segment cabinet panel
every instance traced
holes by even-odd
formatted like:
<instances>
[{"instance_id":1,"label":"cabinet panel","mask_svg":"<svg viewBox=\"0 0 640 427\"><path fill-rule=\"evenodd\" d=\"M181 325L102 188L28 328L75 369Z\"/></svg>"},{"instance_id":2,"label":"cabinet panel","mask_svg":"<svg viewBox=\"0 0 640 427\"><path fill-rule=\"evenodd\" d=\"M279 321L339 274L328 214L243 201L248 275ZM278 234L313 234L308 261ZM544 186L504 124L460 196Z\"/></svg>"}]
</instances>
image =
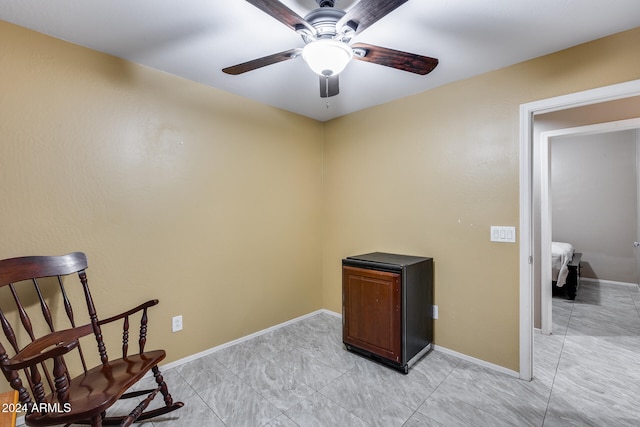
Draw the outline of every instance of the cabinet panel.
<instances>
[{"instance_id":1,"label":"cabinet panel","mask_svg":"<svg viewBox=\"0 0 640 427\"><path fill-rule=\"evenodd\" d=\"M401 350L401 275L398 273L343 266L343 340L346 344L350 344L399 363L402 357Z\"/></svg>"}]
</instances>

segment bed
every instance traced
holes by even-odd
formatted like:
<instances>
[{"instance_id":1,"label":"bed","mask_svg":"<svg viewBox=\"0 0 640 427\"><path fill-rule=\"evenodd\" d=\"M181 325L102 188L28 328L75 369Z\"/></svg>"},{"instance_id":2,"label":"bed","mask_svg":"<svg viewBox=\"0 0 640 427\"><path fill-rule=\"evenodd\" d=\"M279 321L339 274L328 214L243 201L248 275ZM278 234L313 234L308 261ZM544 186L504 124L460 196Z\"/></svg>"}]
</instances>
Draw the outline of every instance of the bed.
<instances>
[{"instance_id":1,"label":"bed","mask_svg":"<svg viewBox=\"0 0 640 427\"><path fill-rule=\"evenodd\" d=\"M568 299L575 299L579 282L578 278L580 273L579 268L582 254L576 253L572 244L563 242L552 242L551 252L552 260L552 279L554 291L560 288L565 288Z\"/></svg>"}]
</instances>

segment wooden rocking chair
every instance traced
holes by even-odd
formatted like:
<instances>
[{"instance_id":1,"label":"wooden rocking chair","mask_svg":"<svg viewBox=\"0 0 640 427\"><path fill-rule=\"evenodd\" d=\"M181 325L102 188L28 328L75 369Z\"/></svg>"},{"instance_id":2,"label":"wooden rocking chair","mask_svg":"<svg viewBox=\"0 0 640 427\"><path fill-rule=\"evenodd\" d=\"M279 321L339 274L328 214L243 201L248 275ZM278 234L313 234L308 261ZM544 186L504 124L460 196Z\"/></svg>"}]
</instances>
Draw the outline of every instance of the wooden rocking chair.
<instances>
[{"instance_id":1,"label":"wooden rocking chair","mask_svg":"<svg viewBox=\"0 0 640 427\"><path fill-rule=\"evenodd\" d=\"M33 256L0 260L0 323L6 339L0 340L0 365L8 383L20 394L18 408L26 411L25 422L28 426L87 424L94 426L109 425L127 425L167 413L183 406L183 402L174 402L157 365L165 356L165 350L144 351L148 323L147 309L157 304L159 300L151 300L121 314L102 320L98 318L86 278L87 259L84 253L77 252L61 256ZM118 320L122 320L122 357L115 360L109 360L101 329L105 325ZM140 316L139 351L136 355L128 355L129 318L136 313ZM120 400L147 395L141 400L128 415L107 417L106 410ZM89 369L80 342L82 337L93 335L97 343L96 364L98 355L101 363L96 367ZM153 373L157 385L154 389L127 391L149 371ZM81 296L77 300L85 300L89 314L75 314L72 305L74 289ZM159 391L163 397L165 406L144 412ZM75 317L87 317L85 325L77 326ZM74 361L79 374L74 377L70 371ZM80 283L73 280L76 272Z\"/></svg>"}]
</instances>

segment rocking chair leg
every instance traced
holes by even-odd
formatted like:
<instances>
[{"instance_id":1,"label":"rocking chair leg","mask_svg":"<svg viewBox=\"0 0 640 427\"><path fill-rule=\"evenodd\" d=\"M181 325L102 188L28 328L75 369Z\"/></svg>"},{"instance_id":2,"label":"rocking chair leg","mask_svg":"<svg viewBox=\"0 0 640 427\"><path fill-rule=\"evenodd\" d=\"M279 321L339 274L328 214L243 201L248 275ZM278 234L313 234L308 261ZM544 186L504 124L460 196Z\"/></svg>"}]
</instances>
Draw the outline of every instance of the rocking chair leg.
<instances>
[{"instance_id":1,"label":"rocking chair leg","mask_svg":"<svg viewBox=\"0 0 640 427\"><path fill-rule=\"evenodd\" d=\"M97 415L93 417L92 417L90 421L92 427L102 427L102 419L103 419L102 415Z\"/></svg>"},{"instance_id":2,"label":"rocking chair leg","mask_svg":"<svg viewBox=\"0 0 640 427\"><path fill-rule=\"evenodd\" d=\"M168 388L162 376L158 367L154 366L152 369L155 379L160 388L160 392L163 394L164 400L166 406L170 406L174 403L171 395L168 390Z\"/></svg>"},{"instance_id":3,"label":"rocking chair leg","mask_svg":"<svg viewBox=\"0 0 640 427\"><path fill-rule=\"evenodd\" d=\"M128 427L141 416L146 408L149 404L155 397L159 389L156 389L129 414L123 421L121 425L124 427Z\"/></svg>"}]
</instances>

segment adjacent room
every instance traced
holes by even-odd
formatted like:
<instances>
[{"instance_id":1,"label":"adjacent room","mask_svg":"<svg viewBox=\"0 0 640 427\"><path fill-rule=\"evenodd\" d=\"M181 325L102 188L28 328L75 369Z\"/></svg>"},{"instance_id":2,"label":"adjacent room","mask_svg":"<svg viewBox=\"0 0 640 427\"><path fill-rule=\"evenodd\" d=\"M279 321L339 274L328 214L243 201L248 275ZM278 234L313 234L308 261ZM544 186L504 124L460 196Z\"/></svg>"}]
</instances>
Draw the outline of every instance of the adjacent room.
<instances>
[{"instance_id":1,"label":"adjacent room","mask_svg":"<svg viewBox=\"0 0 640 427\"><path fill-rule=\"evenodd\" d=\"M570 134L562 138L556 138L551 143L551 205L552 241L569 243L575 251L582 254L581 280L595 282L607 281L615 284L628 285L638 284L638 260L633 242L637 240L638 211L637 206L637 163L638 133L636 128L611 132L602 132L591 135Z\"/></svg>"},{"instance_id":2,"label":"adjacent room","mask_svg":"<svg viewBox=\"0 0 640 427\"><path fill-rule=\"evenodd\" d=\"M509 20L513 34L488 31L489 22L511 16L507 2L498 1L481 13L462 0L428 6L416 0L403 2L360 35L355 27L353 59L341 74L338 93L330 76L313 75L302 58L277 56L246 73L228 75L222 69L304 45L300 35L255 6L271 2L236 0L207 9L207 2L187 1L179 9L193 7L198 13L179 13L170 1L115 2L109 6L64 0L66 7L45 7L34 1L0 6L0 95L1 259L31 255L59 255L84 251L97 312L106 318L152 298L160 302L149 310L148 347L167 351L162 365L170 390L186 407L137 425L269 425L273 426L348 425L360 426L485 425L634 425L640 413L627 394L640 392L628 378L618 380L605 391L618 397L617 415L594 403L597 390L575 403L562 394L585 388L571 374L595 384L612 372L563 365L563 347L575 331L587 342L625 338L619 354L633 371L640 348L640 315L612 333L571 323L571 310L551 336L536 331L533 381L523 377L521 351L520 106L526 103L640 80L640 6L634 1L619 0L619 10L606 18L598 0L563 2L586 13L570 15L587 29L598 14L615 24L549 44L541 21L554 31L565 21L550 19L542 8L533 14L535 28ZM344 258L373 251L433 258L434 348L406 376L345 351L342 344L343 293L341 263ZM572 241L583 254L585 281L571 305L575 321L615 299L636 315L640 306L634 248L613 259L608 248L594 249L570 233L556 238ZM439 60L426 75L418 75L380 57L390 48ZM491 241L491 226L516 227L515 243ZM532 317L536 329L540 328L540 270L535 271ZM558 116L540 115L535 124L548 130L587 124L559 124ZM305 17L316 0L288 0L281 3ZM593 123L640 116L637 101L623 115L595 117ZM506 54L524 43L532 44L518 60ZM637 131L628 131L629 148L636 157ZM490 41L494 63L478 56ZM74 11L97 20L73 22ZM215 52L202 55L206 42L215 41ZM476 46L479 52L468 57L457 51ZM574 144L554 158L573 157ZM344 0L344 9L359 7L356 0ZM597 278L628 284L607 283L599 289ZM74 41L71 33L91 35ZM117 330L106 340L121 340ZM171 330L180 315L180 331ZM146 20L154 31L141 31ZM541 34L539 47L530 35ZM3 380L0 391L11 390Z\"/></svg>"}]
</instances>

